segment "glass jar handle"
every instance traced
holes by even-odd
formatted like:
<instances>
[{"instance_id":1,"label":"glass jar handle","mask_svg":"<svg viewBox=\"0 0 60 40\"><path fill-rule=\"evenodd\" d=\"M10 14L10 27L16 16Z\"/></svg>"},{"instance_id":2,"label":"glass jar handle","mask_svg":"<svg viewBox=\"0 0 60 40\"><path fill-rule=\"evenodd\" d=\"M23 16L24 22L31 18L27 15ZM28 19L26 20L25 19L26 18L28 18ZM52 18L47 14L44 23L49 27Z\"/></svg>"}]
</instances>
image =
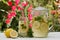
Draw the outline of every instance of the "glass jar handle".
<instances>
[{"instance_id":1,"label":"glass jar handle","mask_svg":"<svg viewBox=\"0 0 60 40\"><path fill-rule=\"evenodd\" d=\"M53 24L50 28L49 26L49 31L53 28Z\"/></svg>"}]
</instances>

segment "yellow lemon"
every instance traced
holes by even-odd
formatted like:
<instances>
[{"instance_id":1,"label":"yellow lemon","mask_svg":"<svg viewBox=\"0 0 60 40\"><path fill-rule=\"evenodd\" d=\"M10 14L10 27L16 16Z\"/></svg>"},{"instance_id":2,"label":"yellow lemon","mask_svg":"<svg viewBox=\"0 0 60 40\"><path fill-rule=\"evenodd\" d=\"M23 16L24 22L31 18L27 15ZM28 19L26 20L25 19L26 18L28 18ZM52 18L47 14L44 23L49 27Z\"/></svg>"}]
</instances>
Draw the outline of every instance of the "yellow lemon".
<instances>
[{"instance_id":1,"label":"yellow lemon","mask_svg":"<svg viewBox=\"0 0 60 40\"><path fill-rule=\"evenodd\" d=\"M4 32L5 36L9 38L10 36L10 32L14 29L9 28L11 29L6 29Z\"/></svg>"},{"instance_id":2,"label":"yellow lemon","mask_svg":"<svg viewBox=\"0 0 60 40\"><path fill-rule=\"evenodd\" d=\"M18 33L14 30L10 28L8 29L6 29L4 33L7 38L11 38L9 37L14 38L18 36Z\"/></svg>"}]
</instances>

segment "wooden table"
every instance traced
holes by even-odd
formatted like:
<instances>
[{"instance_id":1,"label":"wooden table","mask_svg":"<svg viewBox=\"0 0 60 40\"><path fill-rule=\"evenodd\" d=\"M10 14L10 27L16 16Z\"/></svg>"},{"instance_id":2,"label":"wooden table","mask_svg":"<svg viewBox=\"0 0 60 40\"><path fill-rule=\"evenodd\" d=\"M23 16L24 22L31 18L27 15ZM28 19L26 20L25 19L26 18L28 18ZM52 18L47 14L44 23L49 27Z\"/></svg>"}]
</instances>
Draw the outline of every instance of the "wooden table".
<instances>
[{"instance_id":1,"label":"wooden table","mask_svg":"<svg viewBox=\"0 0 60 40\"><path fill-rule=\"evenodd\" d=\"M14 39L10 38L6 38L4 34L5 33L0 33L0 40L60 40L60 32L51 32L49 33L47 38L19 38L19 37Z\"/></svg>"}]
</instances>

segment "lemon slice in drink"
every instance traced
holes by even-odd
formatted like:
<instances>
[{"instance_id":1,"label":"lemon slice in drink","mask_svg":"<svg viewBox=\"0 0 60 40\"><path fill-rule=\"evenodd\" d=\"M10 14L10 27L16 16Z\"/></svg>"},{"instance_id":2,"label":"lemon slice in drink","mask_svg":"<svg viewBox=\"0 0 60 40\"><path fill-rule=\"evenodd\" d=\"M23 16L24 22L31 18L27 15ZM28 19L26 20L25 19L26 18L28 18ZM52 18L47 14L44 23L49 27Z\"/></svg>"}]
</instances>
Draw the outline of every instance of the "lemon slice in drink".
<instances>
[{"instance_id":1,"label":"lemon slice in drink","mask_svg":"<svg viewBox=\"0 0 60 40\"><path fill-rule=\"evenodd\" d=\"M35 20L32 27L32 31L35 31L33 32L40 30L40 22L36 21Z\"/></svg>"},{"instance_id":2,"label":"lemon slice in drink","mask_svg":"<svg viewBox=\"0 0 60 40\"><path fill-rule=\"evenodd\" d=\"M34 21L33 26L33 27L37 29L38 28L40 27L40 22L36 21Z\"/></svg>"}]
</instances>

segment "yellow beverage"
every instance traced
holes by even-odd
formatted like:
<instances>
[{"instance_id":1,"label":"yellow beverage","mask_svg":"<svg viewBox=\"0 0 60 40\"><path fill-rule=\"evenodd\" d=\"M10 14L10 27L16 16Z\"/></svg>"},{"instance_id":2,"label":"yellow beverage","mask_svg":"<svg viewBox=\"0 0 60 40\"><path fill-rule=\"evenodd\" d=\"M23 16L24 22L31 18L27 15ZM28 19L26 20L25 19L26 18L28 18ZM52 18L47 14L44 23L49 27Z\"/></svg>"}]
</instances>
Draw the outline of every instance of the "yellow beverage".
<instances>
[{"instance_id":1,"label":"yellow beverage","mask_svg":"<svg viewBox=\"0 0 60 40\"><path fill-rule=\"evenodd\" d=\"M35 19L34 17L32 22L33 24L32 29L34 38L35 37L47 37L49 29L48 24L46 21L47 20L41 19L35 20Z\"/></svg>"}]
</instances>

